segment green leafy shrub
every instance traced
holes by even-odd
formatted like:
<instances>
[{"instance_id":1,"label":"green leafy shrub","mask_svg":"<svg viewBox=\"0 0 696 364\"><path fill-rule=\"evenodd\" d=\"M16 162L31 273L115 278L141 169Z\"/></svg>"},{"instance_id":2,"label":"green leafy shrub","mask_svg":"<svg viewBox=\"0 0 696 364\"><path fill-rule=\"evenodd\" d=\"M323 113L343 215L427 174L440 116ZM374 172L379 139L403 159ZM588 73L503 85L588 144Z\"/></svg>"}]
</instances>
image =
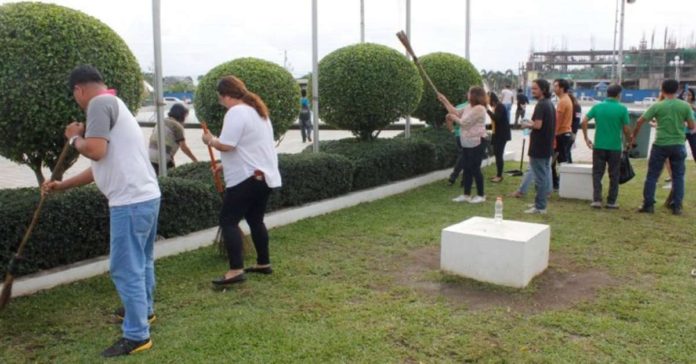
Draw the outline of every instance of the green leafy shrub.
<instances>
[{"instance_id":1,"label":"green leafy shrub","mask_svg":"<svg viewBox=\"0 0 696 364\"><path fill-rule=\"evenodd\" d=\"M343 195L351 191L353 174L353 163L343 156L325 153L303 153L299 154L279 154L279 167L284 184L276 194L280 199L280 206L285 207L300 205L306 203Z\"/></svg>"},{"instance_id":2,"label":"green leafy shrub","mask_svg":"<svg viewBox=\"0 0 696 364\"><path fill-rule=\"evenodd\" d=\"M222 202L218 194L212 194L209 187L200 183L180 178L166 177L159 180L162 193L158 230L158 234L166 238L182 235L218 225L218 217Z\"/></svg>"},{"instance_id":3,"label":"green leafy shrub","mask_svg":"<svg viewBox=\"0 0 696 364\"><path fill-rule=\"evenodd\" d=\"M109 213L107 200L93 184L50 196L46 201L41 213L39 222L33 232L24 253L26 261L20 265L20 274L26 274L108 254L109 250ZM167 237L181 235L217 225L220 199L199 183L177 178L161 178L162 199L159 219L158 234ZM38 188L0 190L0 233L0 276L4 275L9 260L14 253L31 219L39 198Z\"/></svg>"},{"instance_id":4,"label":"green leafy shrub","mask_svg":"<svg viewBox=\"0 0 696 364\"><path fill-rule=\"evenodd\" d=\"M436 155L435 156L436 162L434 168L437 169L443 169L452 167L455 163L459 153L454 134L445 128L439 128L427 127L425 128L417 129L411 131L411 138L424 140L431 143L434 146ZM401 133L396 138L403 138L405 134Z\"/></svg>"},{"instance_id":5,"label":"green leafy shrub","mask_svg":"<svg viewBox=\"0 0 696 364\"><path fill-rule=\"evenodd\" d=\"M309 153L305 154L279 154L279 168L282 180L282 187L272 192L266 211L272 211L284 207L300 205L305 203L342 195L350 191L352 185L353 167L352 163L344 157L338 155L323 153ZM214 186L208 162L197 162L183 165L172 170L169 176L189 179L208 186ZM216 193L212 188L212 194Z\"/></svg>"},{"instance_id":6,"label":"green leafy shrub","mask_svg":"<svg viewBox=\"0 0 696 364\"><path fill-rule=\"evenodd\" d=\"M450 53L436 52L419 58L422 65L440 92L447 96L451 103L455 105L465 102L467 99L467 92L471 86L482 86L482 81L480 75L474 66L466 59ZM437 99L433 91L430 87L426 87L418 105L412 115L437 128L441 127L444 124L447 111Z\"/></svg>"},{"instance_id":7,"label":"green leafy shrub","mask_svg":"<svg viewBox=\"0 0 696 364\"><path fill-rule=\"evenodd\" d=\"M136 110L140 103L142 88L142 77L139 64L123 40L105 24L96 19L81 12L60 6L47 4L22 2L0 5L0 100L0 154L14 162L26 164L33 170L39 183L44 179L41 170L42 164L53 170L65 140L63 134L65 126L72 120L84 120L84 115L74 100L67 83L68 76L74 67L81 64L91 64L101 71L108 86L117 89L119 95L132 111ZM67 167L73 164L78 155L73 152L67 160Z\"/></svg>"},{"instance_id":8,"label":"green leafy shrub","mask_svg":"<svg viewBox=\"0 0 696 364\"><path fill-rule=\"evenodd\" d=\"M408 115L415 109L422 94L423 84L416 68L404 55L393 49L381 45L365 43L341 48L324 57L319 64L319 96L320 116L323 121L340 129L350 130L363 141L374 138L373 132L379 130L403 117Z\"/></svg>"},{"instance_id":9,"label":"green leafy shrub","mask_svg":"<svg viewBox=\"0 0 696 364\"><path fill-rule=\"evenodd\" d=\"M211 170L211 165L209 161L199 161L201 162L187 163L176 167L168 171L168 176L174 178L180 178L195 181L209 188L212 193L219 194L217 191ZM220 163L219 159L217 163Z\"/></svg>"},{"instance_id":10,"label":"green leafy shrub","mask_svg":"<svg viewBox=\"0 0 696 364\"><path fill-rule=\"evenodd\" d=\"M339 140L321 142L320 148L326 153L332 153L344 156L354 163L355 167L353 178L353 191L381 185L394 181L405 179L437 169L435 146L430 142L420 139L377 139L370 141L362 141L350 138ZM308 148L304 152L308 152L312 149Z\"/></svg>"},{"instance_id":11,"label":"green leafy shrub","mask_svg":"<svg viewBox=\"0 0 696 364\"><path fill-rule=\"evenodd\" d=\"M290 73L280 66L264 60L253 58L240 58L217 66L208 72L200 81L197 87L194 105L198 118L207 122L212 132L217 135L220 133L226 109L219 104L216 89L218 81L223 77L231 75L235 76L244 82L247 89L259 95L267 105L274 130L275 138L283 135L298 117L300 106L300 88Z\"/></svg>"}]
</instances>

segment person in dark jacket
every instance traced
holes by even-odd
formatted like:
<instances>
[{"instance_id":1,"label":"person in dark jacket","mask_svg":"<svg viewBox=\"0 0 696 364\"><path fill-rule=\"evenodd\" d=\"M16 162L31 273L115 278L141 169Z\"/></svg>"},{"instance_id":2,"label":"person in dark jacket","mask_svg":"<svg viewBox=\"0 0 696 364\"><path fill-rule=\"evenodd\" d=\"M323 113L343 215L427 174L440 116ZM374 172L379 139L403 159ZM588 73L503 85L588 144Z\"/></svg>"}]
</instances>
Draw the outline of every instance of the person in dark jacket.
<instances>
[{"instance_id":1,"label":"person in dark jacket","mask_svg":"<svg viewBox=\"0 0 696 364\"><path fill-rule=\"evenodd\" d=\"M509 120L509 116L504 105L499 100L496 94L492 92L489 92L489 105L491 109L487 109L487 111L492 120L492 128L493 132L492 139L492 143L495 155L496 165L496 176L491 179L491 182L497 183L503 180L502 174L503 172L504 162L503 157L506 143L511 140L511 133Z\"/></svg>"},{"instance_id":2,"label":"person in dark jacket","mask_svg":"<svg viewBox=\"0 0 696 364\"><path fill-rule=\"evenodd\" d=\"M517 126L519 120L524 120L526 112L526 108L529 103L528 97L526 96L521 88L518 88L516 97L517 103L517 107L514 121L514 125Z\"/></svg>"}]
</instances>

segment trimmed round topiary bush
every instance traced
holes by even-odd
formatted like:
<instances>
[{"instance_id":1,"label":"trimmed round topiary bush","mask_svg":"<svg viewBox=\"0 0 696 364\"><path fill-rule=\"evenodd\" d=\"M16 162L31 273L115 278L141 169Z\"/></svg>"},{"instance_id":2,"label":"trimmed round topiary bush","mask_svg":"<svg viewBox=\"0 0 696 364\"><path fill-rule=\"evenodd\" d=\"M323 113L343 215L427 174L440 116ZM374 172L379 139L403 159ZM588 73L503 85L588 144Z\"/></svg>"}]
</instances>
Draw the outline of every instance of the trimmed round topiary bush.
<instances>
[{"instance_id":1,"label":"trimmed round topiary bush","mask_svg":"<svg viewBox=\"0 0 696 364\"><path fill-rule=\"evenodd\" d=\"M474 66L466 59L453 54L441 52L429 54L419 58L422 65L440 92L447 96L454 106L467 100L467 92L471 86L482 86L482 81L480 75ZM437 99L432 88L426 86L419 104L412 115L437 128L444 124L447 111Z\"/></svg>"},{"instance_id":2,"label":"trimmed round topiary bush","mask_svg":"<svg viewBox=\"0 0 696 364\"><path fill-rule=\"evenodd\" d=\"M333 52L322 59L319 65L319 96L320 118L325 122L341 129L350 130L363 141L374 138L374 132L410 114L416 107L423 91L423 82L414 64L398 51L382 45L366 43L344 47Z\"/></svg>"},{"instance_id":3,"label":"trimmed round topiary bush","mask_svg":"<svg viewBox=\"0 0 696 364\"><path fill-rule=\"evenodd\" d=\"M139 107L143 87L141 71L137 61L123 40L104 23L79 11L56 5L24 2L0 5L0 94L0 154L17 163L27 164L35 173L39 182L43 181L42 166L53 169L65 140L63 134L65 126L72 120L84 121L84 114L73 99L67 80L73 68L81 64L90 64L100 70L108 86L117 90L119 95L133 112ZM76 160L77 154L73 152L66 162L69 167Z\"/></svg>"},{"instance_id":4,"label":"trimmed round topiary bush","mask_svg":"<svg viewBox=\"0 0 696 364\"><path fill-rule=\"evenodd\" d=\"M218 81L223 77L232 75L243 81L248 89L261 97L268 107L276 139L285 133L298 117L300 106L300 90L299 86L290 73L280 66L264 60L253 58L240 58L217 66L208 72L200 81L197 87L194 105L198 118L207 122L213 134L220 134L222 123L226 110L223 106L219 105L216 89Z\"/></svg>"}]
</instances>

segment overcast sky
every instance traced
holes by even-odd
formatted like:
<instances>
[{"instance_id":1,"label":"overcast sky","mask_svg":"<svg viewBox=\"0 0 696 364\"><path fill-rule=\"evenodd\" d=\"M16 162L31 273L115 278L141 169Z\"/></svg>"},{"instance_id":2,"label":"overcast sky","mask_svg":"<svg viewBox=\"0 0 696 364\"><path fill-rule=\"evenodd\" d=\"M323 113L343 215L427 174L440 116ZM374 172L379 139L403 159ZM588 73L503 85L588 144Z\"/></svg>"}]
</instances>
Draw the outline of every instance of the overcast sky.
<instances>
[{"instance_id":1,"label":"overcast sky","mask_svg":"<svg viewBox=\"0 0 696 364\"><path fill-rule=\"evenodd\" d=\"M261 0L249 1L227 0L161 0L163 75L199 76L220 63L241 57L257 57L282 65L287 51L287 66L296 77L311 71L311 0ZM564 49L612 49L616 0L471 0L472 20L471 60L478 69L499 70L512 69L517 73L518 65L527 59L531 46L538 51ZM113 29L125 40L145 71L153 69L152 2L147 0L55 0L50 2L82 11L101 20ZM418 56L439 50L465 56L465 0L412 0L412 44ZM650 43L651 34L655 30L655 47L662 48L665 26L679 43L692 41L696 29L696 0L638 0L633 4L626 4L625 49L637 45L644 34ZM360 0L319 0L319 59L337 48L360 42ZM405 0L365 0L366 41L382 44L404 51L394 34L405 27ZM0 5L13 1L0 0Z\"/></svg>"}]
</instances>

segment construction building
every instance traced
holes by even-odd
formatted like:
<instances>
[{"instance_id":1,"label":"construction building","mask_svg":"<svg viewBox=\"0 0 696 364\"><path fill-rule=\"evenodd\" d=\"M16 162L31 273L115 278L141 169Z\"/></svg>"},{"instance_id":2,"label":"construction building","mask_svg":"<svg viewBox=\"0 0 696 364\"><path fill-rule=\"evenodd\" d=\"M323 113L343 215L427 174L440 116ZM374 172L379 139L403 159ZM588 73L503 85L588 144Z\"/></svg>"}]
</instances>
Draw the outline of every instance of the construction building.
<instances>
[{"instance_id":1,"label":"construction building","mask_svg":"<svg viewBox=\"0 0 696 364\"><path fill-rule=\"evenodd\" d=\"M571 80L576 90L583 90L588 96L592 96L593 90L602 85L611 84L616 77L615 68L617 64L618 54L611 50L586 50L582 51L566 51L532 52L527 62L521 66L521 75L523 84L529 86L531 81L536 78L544 78L550 80L562 78ZM623 54L623 64L622 85L626 90L643 91L649 91L651 95L655 94L664 79L675 78L679 80L682 85L686 84L696 87L696 48L647 49L645 42L641 42L641 47L637 49L625 50ZM637 92L636 97L644 96L645 92ZM672 62L678 56L682 62Z\"/></svg>"}]
</instances>

